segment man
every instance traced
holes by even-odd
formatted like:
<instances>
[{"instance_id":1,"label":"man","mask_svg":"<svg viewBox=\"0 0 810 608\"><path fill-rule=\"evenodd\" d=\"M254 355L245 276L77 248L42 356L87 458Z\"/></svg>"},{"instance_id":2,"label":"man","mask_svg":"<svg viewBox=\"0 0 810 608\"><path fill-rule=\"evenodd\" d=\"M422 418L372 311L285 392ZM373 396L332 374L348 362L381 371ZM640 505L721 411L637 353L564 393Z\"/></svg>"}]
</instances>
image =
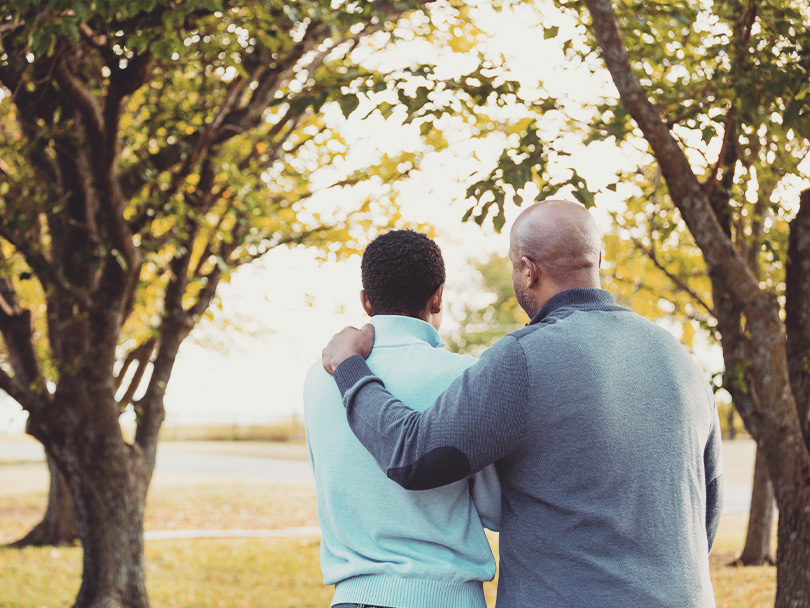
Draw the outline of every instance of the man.
<instances>
[{"instance_id":1,"label":"man","mask_svg":"<svg viewBox=\"0 0 810 608\"><path fill-rule=\"evenodd\" d=\"M358 606L402 608L486 608L481 581L493 579L496 565L481 523L495 530L500 516L501 492L493 466L468 483L465 475L446 487L422 492L408 492L384 475L348 427L339 391L319 362L311 369L305 384L305 422L316 484L319 519L322 531L321 560L325 584L335 584L332 606ZM439 247L425 235L409 230L387 232L370 243L363 255L361 301L376 331L377 347L367 363L412 408L422 411L476 359L442 350L438 332L442 316L442 297L445 271Z\"/></svg>"},{"instance_id":2,"label":"man","mask_svg":"<svg viewBox=\"0 0 810 608\"><path fill-rule=\"evenodd\" d=\"M532 319L530 325L499 340L423 413L412 411L391 395L358 355L371 351L373 328L345 329L324 350L324 363L343 393L350 426L389 476L406 487L435 487L461 478L496 462L503 493L497 608L614 606L643 607L707 607L715 605L707 561L721 511L720 430L712 392L702 373L678 342L664 330L615 303L609 293L599 288L600 243L596 224L583 206L567 201L547 201L533 205L519 216L511 232L510 253L517 299Z\"/></svg>"}]
</instances>

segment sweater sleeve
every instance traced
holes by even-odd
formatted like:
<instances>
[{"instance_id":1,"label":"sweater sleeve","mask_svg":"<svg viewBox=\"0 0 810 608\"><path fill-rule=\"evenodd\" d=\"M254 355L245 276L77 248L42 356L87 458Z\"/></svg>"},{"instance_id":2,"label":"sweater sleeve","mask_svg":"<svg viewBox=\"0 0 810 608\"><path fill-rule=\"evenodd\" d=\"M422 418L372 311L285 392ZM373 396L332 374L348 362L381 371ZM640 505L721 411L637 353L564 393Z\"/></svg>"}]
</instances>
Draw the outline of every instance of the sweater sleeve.
<instances>
[{"instance_id":1,"label":"sweater sleeve","mask_svg":"<svg viewBox=\"0 0 810 608\"><path fill-rule=\"evenodd\" d=\"M722 513L723 493L722 459L721 448L721 437L719 419L715 408L712 426L704 453L704 467L706 479L706 526L709 550L713 546Z\"/></svg>"},{"instance_id":2,"label":"sweater sleeve","mask_svg":"<svg viewBox=\"0 0 810 608\"><path fill-rule=\"evenodd\" d=\"M437 400L430 408L420 413L409 408L386 390L381 380L372 374L362 357L356 356L346 360L335 371L335 379L342 393L350 427L363 445L368 449L387 476L407 489L418 490L442 486L464 478L514 451L522 440L529 391L526 359L519 341L508 335L486 350L480 361L467 369Z\"/></svg>"},{"instance_id":3,"label":"sweater sleeve","mask_svg":"<svg viewBox=\"0 0 810 608\"><path fill-rule=\"evenodd\" d=\"M495 532L500 531L502 501L501 486L494 463L486 467L469 479L470 494L483 526Z\"/></svg>"}]
</instances>

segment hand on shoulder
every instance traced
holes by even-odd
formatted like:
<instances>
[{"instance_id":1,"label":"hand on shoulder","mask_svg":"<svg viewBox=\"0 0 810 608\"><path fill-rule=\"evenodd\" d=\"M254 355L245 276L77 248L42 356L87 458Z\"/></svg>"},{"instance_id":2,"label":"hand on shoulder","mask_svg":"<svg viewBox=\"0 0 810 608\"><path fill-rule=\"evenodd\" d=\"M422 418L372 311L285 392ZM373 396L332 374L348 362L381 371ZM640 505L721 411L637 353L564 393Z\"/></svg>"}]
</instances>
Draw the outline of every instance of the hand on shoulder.
<instances>
[{"instance_id":1,"label":"hand on shoulder","mask_svg":"<svg viewBox=\"0 0 810 608\"><path fill-rule=\"evenodd\" d=\"M374 342L374 327L370 324L366 324L360 329L352 327L347 327L334 335L322 352L322 361L324 369L330 374L334 374L335 369L345 360L354 355L360 355L367 359L371 353Z\"/></svg>"}]
</instances>

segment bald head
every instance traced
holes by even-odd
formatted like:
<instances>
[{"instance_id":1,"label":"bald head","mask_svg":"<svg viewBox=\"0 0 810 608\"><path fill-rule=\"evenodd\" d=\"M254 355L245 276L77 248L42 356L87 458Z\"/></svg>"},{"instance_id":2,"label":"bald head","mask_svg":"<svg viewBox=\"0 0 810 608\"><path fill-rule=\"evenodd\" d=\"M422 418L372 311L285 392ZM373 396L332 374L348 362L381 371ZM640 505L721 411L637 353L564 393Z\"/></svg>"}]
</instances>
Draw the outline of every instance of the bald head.
<instances>
[{"instance_id":1,"label":"bald head","mask_svg":"<svg viewBox=\"0 0 810 608\"><path fill-rule=\"evenodd\" d=\"M600 236L596 223L582 204L563 200L547 200L535 204L523 211L513 225L510 240L510 256L513 266L513 280L520 304L532 315L551 297L562 291L577 288L599 288ZM539 274L535 279L533 272Z\"/></svg>"}]
</instances>

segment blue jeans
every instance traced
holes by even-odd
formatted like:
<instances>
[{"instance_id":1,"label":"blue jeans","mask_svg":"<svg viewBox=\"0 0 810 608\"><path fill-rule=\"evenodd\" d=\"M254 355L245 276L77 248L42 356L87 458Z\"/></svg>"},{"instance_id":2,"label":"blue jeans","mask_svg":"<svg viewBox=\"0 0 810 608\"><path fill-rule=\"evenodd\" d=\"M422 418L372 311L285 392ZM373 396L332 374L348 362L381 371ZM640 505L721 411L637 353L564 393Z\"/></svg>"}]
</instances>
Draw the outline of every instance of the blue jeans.
<instances>
[{"instance_id":1,"label":"blue jeans","mask_svg":"<svg viewBox=\"0 0 810 608\"><path fill-rule=\"evenodd\" d=\"M346 603L337 604L332 606L331 608L386 608L388 607L375 606L364 604Z\"/></svg>"}]
</instances>

